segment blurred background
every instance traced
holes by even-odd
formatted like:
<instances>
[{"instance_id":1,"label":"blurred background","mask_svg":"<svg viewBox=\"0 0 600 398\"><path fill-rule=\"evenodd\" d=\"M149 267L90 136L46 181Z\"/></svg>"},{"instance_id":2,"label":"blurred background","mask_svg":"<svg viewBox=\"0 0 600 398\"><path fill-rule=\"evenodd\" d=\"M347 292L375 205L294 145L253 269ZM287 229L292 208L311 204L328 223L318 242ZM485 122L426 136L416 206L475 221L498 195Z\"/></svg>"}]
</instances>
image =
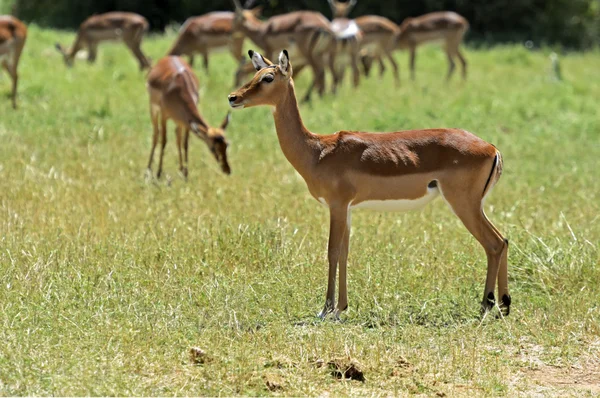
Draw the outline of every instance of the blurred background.
<instances>
[{"instance_id":1,"label":"blurred background","mask_svg":"<svg viewBox=\"0 0 600 398\"><path fill-rule=\"evenodd\" d=\"M425 0L421 1L407 0L359 0L350 17L371 14L384 15L399 24L404 18L441 10L453 10L467 18L471 27L466 39L472 45L485 45L509 42L532 41L535 46L551 45L569 49L585 49L598 46L600 42L600 0ZM0 13L10 13L27 22L34 22L40 26L70 29L76 29L83 20L92 14L118 10L135 12L147 17L153 31L163 31L168 25L181 23L190 16L198 15L217 10L233 10L231 0L20 0L0 0ZM300 9L311 9L319 11L329 18L331 13L326 0L302 0L298 1L260 0L251 4L264 6L264 17Z\"/></svg>"}]
</instances>

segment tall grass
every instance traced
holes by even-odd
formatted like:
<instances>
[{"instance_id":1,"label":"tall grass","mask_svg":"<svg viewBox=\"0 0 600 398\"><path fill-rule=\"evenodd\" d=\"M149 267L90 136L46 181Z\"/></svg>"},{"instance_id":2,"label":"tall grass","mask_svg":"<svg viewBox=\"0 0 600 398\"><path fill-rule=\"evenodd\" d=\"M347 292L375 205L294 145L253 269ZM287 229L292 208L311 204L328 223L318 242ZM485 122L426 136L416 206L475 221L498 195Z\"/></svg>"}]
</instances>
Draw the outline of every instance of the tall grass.
<instances>
[{"instance_id":1,"label":"tall grass","mask_svg":"<svg viewBox=\"0 0 600 398\"><path fill-rule=\"evenodd\" d=\"M403 214L354 211L349 272L350 308L342 323L315 319L325 298L327 213L310 195L279 149L270 110L258 108L235 112L229 126L231 177L223 175L202 142L195 139L190 144L190 177L187 183L178 175L174 134L170 132L165 159L166 178L148 182L143 178L152 135L144 79L128 50L116 44L102 46L96 66L81 60L68 70L52 45L72 41L72 34L31 27L21 65L20 108L13 112L8 96L9 78L0 81L0 395L318 395L331 394L396 395L409 393L464 395L592 394L600 373L599 185L597 179L600 133L598 68L600 53L573 53L561 59L563 82L551 80L549 54L512 46L466 52L471 71L467 82L444 83L446 57L436 46L419 50L417 81L407 80L407 54L398 54L403 81L396 89L391 75L366 79L356 91L347 82L336 97L329 95L300 108L306 125L315 132L329 133L342 129L381 131L431 127L462 127L495 144L503 153L506 171L485 204L490 218L510 240L509 273L513 304L511 316L502 320L477 317L486 269L484 252L441 200L420 212ZM226 53L211 57L210 74L196 67L201 83L201 110L209 122L219 124L227 110L235 64ZM360 362L365 382L336 379L327 363L340 357ZM166 52L173 36L148 38L142 47L156 60ZM206 351L204 364L191 363L187 352L195 345ZM309 72L295 84L302 94L309 83Z\"/></svg>"}]
</instances>

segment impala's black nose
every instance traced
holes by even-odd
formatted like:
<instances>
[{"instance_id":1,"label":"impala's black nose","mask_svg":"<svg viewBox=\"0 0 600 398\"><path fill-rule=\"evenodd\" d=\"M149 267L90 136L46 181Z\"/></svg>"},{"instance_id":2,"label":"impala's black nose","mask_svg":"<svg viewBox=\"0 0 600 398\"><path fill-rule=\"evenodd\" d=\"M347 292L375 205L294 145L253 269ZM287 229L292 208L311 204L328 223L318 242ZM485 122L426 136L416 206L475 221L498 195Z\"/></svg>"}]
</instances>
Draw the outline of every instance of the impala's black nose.
<instances>
[{"instance_id":1,"label":"impala's black nose","mask_svg":"<svg viewBox=\"0 0 600 398\"><path fill-rule=\"evenodd\" d=\"M237 98L237 96L232 94L231 93L228 97L228 99L230 102L234 102Z\"/></svg>"}]
</instances>

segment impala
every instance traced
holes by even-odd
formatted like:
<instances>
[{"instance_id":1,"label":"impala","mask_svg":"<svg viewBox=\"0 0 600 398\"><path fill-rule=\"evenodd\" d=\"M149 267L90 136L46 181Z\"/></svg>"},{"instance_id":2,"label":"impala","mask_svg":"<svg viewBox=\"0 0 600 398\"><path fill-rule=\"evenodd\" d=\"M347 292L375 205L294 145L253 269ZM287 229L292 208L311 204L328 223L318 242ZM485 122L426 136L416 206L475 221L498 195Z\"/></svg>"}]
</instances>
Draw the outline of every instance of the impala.
<instances>
[{"instance_id":1,"label":"impala","mask_svg":"<svg viewBox=\"0 0 600 398\"><path fill-rule=\"evenodd\" d=\"M328 2L333 14L333 19L330 26L335 35L336 43L330 56L329 63L330 68L333 78L333 92L335 92L337 85L343 78L345 70L345 63L350 63L353 74L353 82L355 87L359 85L360 75L358 67L360 46L362 39L362 34L360 29L355 21L347 18L348 14L356 4L357 0L351 0L348 2L340 2L336 0L328 0Z\"/></svg>"},{"instance_id":2,"label":"impala","mask_svg":"<svg viewBox=\"0 0 600 398\"><path fill-rule=\"evenodd\" d=\"M96 60L98 44L103 41L122 40L131 51L138 61L141 69L150 68L150 62L143 53L140 47L143 36L149 27L147 20L142 16L134 13L124 12L110 12L103 14L95 15L88 18L80 25L74 44L70 49L65 49L58 42L56 45L57 50L61 53L67 66L72 66L76 54L86 46L88 50L88 62L93 62Z\"/></svg>"},{"instance_id":3,"label":"impala","mask_svg":"<svg viewBox=\"0 0 600 398\"><path fill-rule=\"evenodd\" d=\"M27 34L27 28L21 21L14 17L10 16L0 16L0 62L11 77L12 81L12 91L11 95L13 108L17 108L16 100L18 80L18 74L17 69L19 61L25 42Z\"/></svg>"},{"instance_id":4,"label":"impala","mask_svg":"<svg viewBox=\"0 0 600 398\"><path fill-rule=\"evenodd\" d=\"M204 62L204 67L208 72L209 62L209 53L218 49L228 48L230 52L236 61L240 61L242 57L242 48L244 39L244 35L240 32L233 32L232 27L235 16L234 12L223 11L225 12L213 12L200 16L188 18L180 30L177 39L169 51L168 55L185 55L189 56L189 62L193 67L194 54L202 54ZM256 7L251 10L243 10L243 12L251 14L257 18L260 14L262 7Z\"/></svg>"},{"instance_id":5,"label":"impala","mask_svg":"<svg viewBox=\"0 0 600 398\"><path fill-rule=\"evenodd\" d=\"M508 289L507 268L508 242L487 218L483 209L483 200L500 178L503 163L500 153L494 146L466 131L457 129L428 129L379 134L350 131L340 131L331 135L318 135L309 131L303 124L297 104L292 76L293 70L286 50L280 53L278 66L256 52L249 51L253 64L258 71L250 81L227 97L232 108L241 108L264 105L272 107L276 130L281 148L286 158L304 179L312 196L330 210L330 229L328 249L329 272L325 305L319 316L324 317L333 310L337 316L348 307L346 275L352 209L357 208L384 210L409 210L419 208L441 195L472 235L479 241L487 254L488 266L482 308L485 312L495 305L494 288L497 280L501 308L504 314L509 314L511 301ZM335 308L335 282L338 263L339 267L339 297Z\"/></svg>"},{"instance_id":6,"label":"impala","mask_svg":"<svg viewBox=\"0 0 600 398\"><path fill-rule=\"evenodd\" d=\"M393 51L395 47L396 38L400 31L398 26L390 20L384 17L372 15L360 16L354 20L363 34L361 46L361 58L365 70L365 74L368 76L372 60L376 58L380 67L380 77L385 71L385 66L381 57L386 57L392 65L396 84L399 84L399 76L398 67L393 57Z\"/></svg>"},{"instance_id":7,"label":"impala","mask_svg":"<svg viewBox=\"0 0 600 398\"><path fill-rule=\"evenodd\" d=\"M467 77L467 64L465 58L461 53L459 47L469 26L468 22L465 18L454 12L434 12L415 18L406 18L400 26L400 31L397 37L396 47L400 49L409 49L410 53L410 62L411 78L414 79L415 75L415 59L416 47L424 43L435 41L442 41L448 58L449 66L447 76L448 81L453 74L455 67L454 57L457 57L461 63L463 80Z\"/></svg>"},{"instance_id":8,"label":"impala","mask_svg":"<svg viewBox=\"0 0 600 398\"><path fill-rule=\"evenodd\" d=\"M325 88L325 75L326 55L331 52L332 48L335 44L335 39L329 25L329 21L320 13L311 11L298 11L272 17L266 22L261 21L253 15L244 12L238 0L233 0L236 7L236 18L234 24L234 30L242 32L264 51L267 57L271 56L276 49L292 45L296 49L296 54L301 60L302 66L309 65L314 73L313 83L305 96L305 100L309 100L313 88L316 87L319 95L323 95ZM243 63L236 73L236 82L253 68L247 69Z\"/></svg>"},{"instance_id":9,"label":"impala","mask_svg":"<svg viewBox=\"0 0 600 398\"><path fill-rule=\"evenodd\" d=\"M228 145L224 133L230 118L230 114L228 114L219 128L210 127L199 113L197 107L199 99L198 90L199 85L198 80L187 63L177 56L165 56L148 73L147 84L150 100L150 111L153 127L153 134L152 147L148 164L148 170L151 175L154 151L160 134L161 142L161 150L157 177L161 178L164 150L167 140L167 131L166 126L167 120L172 119L176 124L176 137L179 157L180 171L186 179L188 172L188 139L190 130L208 146L224 173L230 174L231 170L228 163L226 150Z\"/></svg>"}]
</instances>

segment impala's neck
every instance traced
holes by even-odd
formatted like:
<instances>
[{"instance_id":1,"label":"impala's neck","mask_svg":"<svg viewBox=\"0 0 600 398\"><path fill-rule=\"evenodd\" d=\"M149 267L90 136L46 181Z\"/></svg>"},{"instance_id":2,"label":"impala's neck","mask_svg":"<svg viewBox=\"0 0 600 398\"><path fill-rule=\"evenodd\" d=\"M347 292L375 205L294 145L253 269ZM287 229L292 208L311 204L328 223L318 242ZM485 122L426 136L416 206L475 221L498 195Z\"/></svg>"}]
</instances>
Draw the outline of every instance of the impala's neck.
<instances>
[{"instance_id":1,"label":"impala's neck","mask_svg":"<svg viewBox=\"0 0 600 398\"><path fill-rule=\"evenodd\" d=\"M293 81L290 79L288 92L284 94L280 101L276 104L273 113L278 139L282 150L286 158L292 165L303 177L306 180L308 174L318 158L320 151L318 136L310 132L303 124L300 114L295 94Z\"/></svg>"}]
</instances>

